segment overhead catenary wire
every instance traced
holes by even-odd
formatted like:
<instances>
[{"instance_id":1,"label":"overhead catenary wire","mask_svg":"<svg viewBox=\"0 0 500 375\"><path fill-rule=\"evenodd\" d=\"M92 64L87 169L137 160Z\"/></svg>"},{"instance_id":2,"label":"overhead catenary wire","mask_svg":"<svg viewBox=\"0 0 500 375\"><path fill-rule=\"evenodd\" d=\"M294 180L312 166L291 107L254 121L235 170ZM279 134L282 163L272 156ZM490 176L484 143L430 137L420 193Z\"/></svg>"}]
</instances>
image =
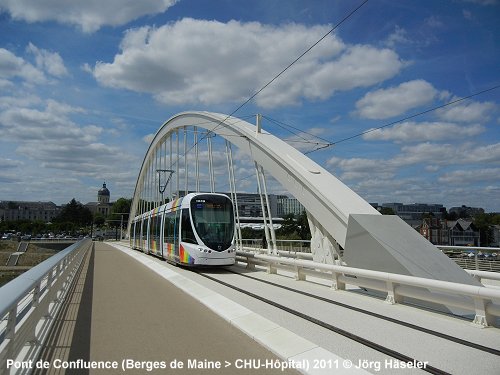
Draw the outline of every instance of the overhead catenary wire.
<instances>
[{"instance_id":1,"label":"overhead catenary wire","mask_svg":"<svg viewBox=\"0 0 500 375\"><path fill-rule=\"evenodd\" d=\"M430 108L422 111L374 128L371 128L361 132L345 138L341 139L337 141L330 140L308 133L290 125L279 122L280 124L294 129L303 133L308 134L322 140L326 142L326 143L315 149L307 152L304 154L309 154L338 144L364 135L397 124L432 112L458 103L497 89L500 88L500 84L489 88L454 100L447 103ZM278 123L278 120L272 120L268 118L268 120Z\"/></svg>"},{"instance_id":2,"label":"overhead catenary wire","mask_svg":"<svg viewBox=\"0 0 500 375\"><path fill-rule=\"evenodd\" d=\"M277 74L269 81L265 84L234 110L216 125L213 129L209 131L201 137L198 141L199 142L203 141L211 133L215 132L219 127L224 126L225 122L250 102L263 91L281 76L289 69L307 54L315 47L320 43L334 31L350 18L370 0L365 0L361 3L351 11L338 22L326 33L296 58ZM195 146L194 144L187 152L184 156L185 157ZM171 164L170 168L173 166Z\"/></svg>"}]
</instances>

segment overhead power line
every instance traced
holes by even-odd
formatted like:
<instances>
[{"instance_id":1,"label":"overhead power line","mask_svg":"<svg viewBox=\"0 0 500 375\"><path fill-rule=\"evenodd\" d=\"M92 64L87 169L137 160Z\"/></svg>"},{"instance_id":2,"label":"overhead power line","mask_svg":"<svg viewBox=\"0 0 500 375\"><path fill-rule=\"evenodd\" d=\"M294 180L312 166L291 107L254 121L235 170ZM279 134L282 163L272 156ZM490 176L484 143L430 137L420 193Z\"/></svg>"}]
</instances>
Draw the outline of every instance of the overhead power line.
<instances>
[{"instance_id":1,"label":"overhead power line","mask_svg":"<svg viewBox=\"0 0 500 375\"><path fill-rule=\"evenodd\" d=\"M337 141L330 141L320 138L328 142L327 144L305 153L307 154L318 151L322 149L330 147L338 144L367 134L402 122L435 111L458 103L500 88L500 84L486 89L469 95L449 102L420 112L412 115L407 116L403 118L380 126L375 128L372 128Z\"/></svg>"},{"instance_id":2,"label":"overhead power line","mask_svg":"<svg viewBox=\"0 0 500 375\"><path fill-rule=\"evenodd\" d=\"M326 33L283 69L264 85L253 94L245 101L241 104L221 121L216 125L214 129L208 132L195 143L190 149L186 151L186 154L192 150L197 144L209 136L210 133L215 132L215 130L224 125L224 124L229 118L235 114L242 108L250 102L270 85L275 81L296 63L320 43L329 35L355 14L358 10L364 6L369 0L365 0L345 16ZM170 167L174 166L178 162L173 162Z\"/></svg>"}]
</instances>

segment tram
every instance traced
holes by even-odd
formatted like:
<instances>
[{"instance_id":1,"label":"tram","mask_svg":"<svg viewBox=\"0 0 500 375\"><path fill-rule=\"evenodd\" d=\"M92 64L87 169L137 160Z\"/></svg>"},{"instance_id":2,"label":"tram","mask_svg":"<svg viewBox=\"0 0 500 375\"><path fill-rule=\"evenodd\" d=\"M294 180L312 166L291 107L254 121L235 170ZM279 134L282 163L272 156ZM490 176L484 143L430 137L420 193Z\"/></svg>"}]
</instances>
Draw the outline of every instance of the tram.
<instances>
[{"instance_id":1,"label":"tram","mask_svg":"<svg viewBox=\"0 0 500 375\"><path fill-rule=\"evenodd\" d=\"M172 263L187 266L204 266L231 265L235 263L235 248L234 244L235 226L232 201L225 194L209 193L191 193L187 195L135 217L131 229L130 242L132 248L160 257Z\"/></svg>"}]
</instances>

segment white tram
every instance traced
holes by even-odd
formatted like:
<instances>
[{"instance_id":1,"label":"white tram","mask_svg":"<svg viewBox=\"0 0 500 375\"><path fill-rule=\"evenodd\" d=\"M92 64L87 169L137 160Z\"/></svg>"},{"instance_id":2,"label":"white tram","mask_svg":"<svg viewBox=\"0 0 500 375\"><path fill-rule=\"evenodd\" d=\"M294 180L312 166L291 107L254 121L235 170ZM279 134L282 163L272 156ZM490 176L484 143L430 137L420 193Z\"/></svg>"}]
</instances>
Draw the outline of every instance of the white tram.
<instances>
[{"instance_id":1,"label":"white tram","mask_svg":"<svg viewBox=\"0 0 500 375\"><path fill-rule=\"evenodd\" d=\"M213 193L191 193L183 197L172 201L134 218L131 229L130 242L132 248L161 257L172 263L189 266L200 266L231 265L235 263L235 249L234 242L235 226L232 202L226 195Z\"/></svg>"}]
</instances>

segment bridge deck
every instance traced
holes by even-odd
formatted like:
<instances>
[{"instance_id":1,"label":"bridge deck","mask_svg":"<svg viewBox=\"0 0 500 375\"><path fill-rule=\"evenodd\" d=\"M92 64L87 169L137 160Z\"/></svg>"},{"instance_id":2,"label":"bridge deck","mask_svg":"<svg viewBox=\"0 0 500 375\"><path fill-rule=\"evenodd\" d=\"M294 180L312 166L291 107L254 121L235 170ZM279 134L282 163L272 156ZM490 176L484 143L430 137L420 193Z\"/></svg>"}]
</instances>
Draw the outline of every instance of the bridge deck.
<instances>
[{"instance_id":1,"label":"bridge deck","mask_svg":"<svg viewBox=\"0 0 500 375\"><path fill-rule=\"evenodd\" d=\"M71 297L63 308L50 338L41 355L42 359L54 365L57 359L67 362L78 361L117 361L119 368L115 370L66 370L70 374L81 373L124 373L121 368L123 360L162 362L169 368L172 361L181 361L186 369L189 360L206 361L221 361L222 368L215 371L222 373L234 374L234 363L239 359L277 360L276 356L187 294L127 255L104 243L95 243L95 249L89 254L71 293ZM64 374L65 370L52 367L48 370L36 370L36 374ZM150 363L140 365L142 369L128 369L125 373L135 374L150 373L147 368ZM258 373L282 373L281 370L270 370L260 369ZM200 373L197 369L185 370L181 373ZM224 369L225 361L231 362L232 366Z\"/></svg>"},{"instance_id":2,"label":"bridge deck","mask_svg":"<svg viewBox=\"0 0 500 375\"><path fill-rule=\"evenodd\" d=\"M122 244L96 243L75 283L71 298L64 308L51 337L42 354L42 359L53 363L57 358L67 361L117 361L120 367L123 360L150 361L164 361L168 368L173 360L180 360L186 367L188 359L229 362L232 366L207 373L249 374L284 373L298 373L292 370L270 369L235 369L235 361L243 359L261 360L283 358L307 361L312 368L315 359L325 359L326 371L309 368L309 374L345 373L345 364L352 366L348 373L402 373L392 355L353 339L350 335L427 364L442 374L497 374L500 367L500 332L498 328L478 329L468 321L404 305L389 305L379 299L362 295L354 291L333 291L320 282L298 282L285 275L271 275L258 270L250 271L238 266L195 272L173 266L159 259L131 250ZM107 374L111 372L93 370L76 372L72 370L67 373ZM52 368L38 373L59 374L65 371ZM124 373L147 374L147 370L130 369ZM405 374L424 373L419 369L403 369ZM199 373L198 369L191 369L191 373ZM354 369L361 364L362 369Z\"/></svg>"}]
</instances>

